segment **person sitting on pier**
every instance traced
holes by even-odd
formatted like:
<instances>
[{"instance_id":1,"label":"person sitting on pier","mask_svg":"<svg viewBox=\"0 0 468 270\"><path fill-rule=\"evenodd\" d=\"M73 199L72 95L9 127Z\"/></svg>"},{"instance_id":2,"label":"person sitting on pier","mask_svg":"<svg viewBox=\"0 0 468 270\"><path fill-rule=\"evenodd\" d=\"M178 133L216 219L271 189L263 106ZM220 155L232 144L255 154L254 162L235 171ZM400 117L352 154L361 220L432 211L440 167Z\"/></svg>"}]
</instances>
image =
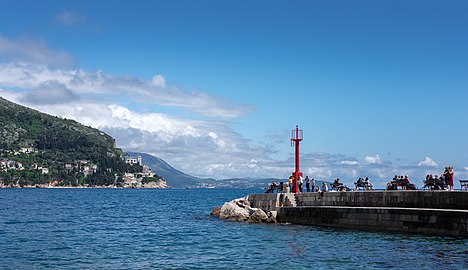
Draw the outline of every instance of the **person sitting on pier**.
<instances>
[{"instance_id":1,"label":"person sitting on pier","mask_svg":"<svg viewBox=\"0 0 468 270\"><path fill-rule=\"evenodd\" d=\"M324 181L322 185L322 190L323 192L327 192L328 191L328 187L326 183Z\"/></svg>"},{"instance_id":2,"label":"person sitting on pier","mask_svg":"<svg viewBox=\"0 0 468 270\"><path fill-rule=\"evenodd\" d=\"M407 190L408 186L410 182L409 183L409 179L407 175L405 175L405 176L401 181L401 185L403 190Z\"/></svg>"},{"instance_id":3,"label":"person sitting on pier","mask_svg":"<svg viewBox=\"0 0 468 270\"><path fill-rule=\"evenodd\" d=\"M371 190L373 189L373 186L370 181L368 177L366 177L364 181L366 189Z\"/></svg>"},{"instance_id":4,"label":"person sitting on pier","mask_svg":"<svg viewBox=\"0 0 468 270\"><path fill-rule=\"evenodd\" d=\"M271 182L270 186L266 189L265 193L274 193L275 190L277 190L277 184L274 180L273 182Z\"/></svg>"},{"instance_id":5,"label":"person sitting on pier","mask_svg":"<svg viewBox=\"0 0 468 270\"><path fill-rule=\"evenodd\" d=\"M445 177L442 175L440 175L439 178L439 180L445 183Z\"/></svg>"},{"instance_id":6,"label":"person sitting on pier","mask_svg":"<svg viewBox=\"0 0 468 270\"><path fill-rule=\"evenodd\" d=\"M358 190L361 186L362 188L363 183L363 180L360 176L358 179L354 184L355 184L355 189L353 190Z\"/></svg>"},{"instance_id":7,"label":"person sitting on pier","mask_svg":"<svg viewBox=\"0 0 468 270\"><path fill-rule=\"evenodd\" d=\"M338 191L339 191L340 187L344 186L342 185L344 184L340 182L339 179L340 178L336 178L333 182L331 186L332 186L332 189L334 189Z\"/></svg>"},{"instance_id":8,"label":"person sitting on pier","mask_svg":"<svg viewBox=\"0 0 468 270\"><path fill-rule=\"evenodd\" d=\"M333 183L333 185L339 186L344 184L340 182L339 179L340 178L336 178Z\"/></svg>"}]
</instances>

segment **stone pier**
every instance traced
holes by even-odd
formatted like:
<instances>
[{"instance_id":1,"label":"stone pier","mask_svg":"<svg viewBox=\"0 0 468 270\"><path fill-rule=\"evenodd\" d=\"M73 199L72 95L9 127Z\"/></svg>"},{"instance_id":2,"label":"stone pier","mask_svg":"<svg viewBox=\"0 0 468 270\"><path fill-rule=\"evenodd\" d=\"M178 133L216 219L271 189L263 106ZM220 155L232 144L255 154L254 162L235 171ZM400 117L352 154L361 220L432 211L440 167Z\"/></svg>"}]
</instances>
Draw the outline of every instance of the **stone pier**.
<instances>
[{"instance_id":1,"label":"stone pier","mask_svg":"<svg viewBox=\"0 0 468 270\"><path fill-rule=\"evenodd\" d=\"M249 201L253 207L261 208L267 211L277 211L277 218L278 222L307 225L325 226L368 230L389 231L461 237L468 237L468 192L464 191L355 191L349 192L302 193L296 194L249 194Z\"/></svg>"}]
</instances>

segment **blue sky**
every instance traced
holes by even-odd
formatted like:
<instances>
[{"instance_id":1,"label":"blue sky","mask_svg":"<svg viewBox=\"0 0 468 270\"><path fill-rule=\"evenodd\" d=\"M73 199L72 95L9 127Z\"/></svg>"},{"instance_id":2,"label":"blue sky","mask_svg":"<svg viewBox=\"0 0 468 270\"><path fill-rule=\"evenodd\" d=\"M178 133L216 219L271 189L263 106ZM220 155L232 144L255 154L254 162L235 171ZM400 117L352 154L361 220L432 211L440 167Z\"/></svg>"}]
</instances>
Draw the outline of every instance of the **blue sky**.
<instances>
[{"instance_id":1,"label":"blue sky","mask_svg":"<svg viewBox=\"0 0 468 270\"><path fill-rule=\"evenodd\" d=\"M417 182L428 173L440 174L445 166L454 165L457 179L468 177L468 154L465 139L468 129L466 124L468 93L468 3L464 1L118 1L3 1L0 13L0 96L48 113L74 119L106 131L117 139L117 144L126 150L149 152L166 160L175 167L193 175L219 178L252 176L263 177L287 177L294 167L289 139L290 130L297 124L304 130L302 170L308 175L321 179L341 178L350 183L358 177L370 176L381 187L395 174L407 174Z\"/></svg>"}]
</instances>

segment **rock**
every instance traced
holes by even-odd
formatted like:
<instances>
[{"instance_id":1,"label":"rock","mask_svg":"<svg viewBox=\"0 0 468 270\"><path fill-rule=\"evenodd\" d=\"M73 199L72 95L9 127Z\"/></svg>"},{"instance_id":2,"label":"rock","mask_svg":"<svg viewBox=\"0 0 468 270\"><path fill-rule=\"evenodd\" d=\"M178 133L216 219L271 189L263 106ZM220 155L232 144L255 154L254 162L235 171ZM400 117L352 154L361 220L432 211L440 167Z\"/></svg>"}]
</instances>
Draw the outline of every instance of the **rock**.
<instances>
[{"instance_id":1,"label":"rock","mask_svg":"<svg viewBox=\"0 0 468 270\"><path fill-rule=\"evenodd\" d=\"M268 219L267 218L266 222L271 223L276 223L277 221L277 211L270 211L267 213Z\"/></svg>"},{"instance_id":2,"label":"rock","mask_svg":"<svg viewBox=\"0 0 468 270\"><path fill-rule=\"evenodd\" d=\"M270 211L266 213L263 209L255 208L251 207L250 203L247 197L236 199L226 203L222 206L213 208L211 215L219 217L221 219L225 219L239 221L246 221L254 223L260 223L264 222L271 223L276 223L277 211Z\"/></svg>"},{"instance_id":3,"label":"rock","mask_svg":"<svg viewBox=\"0 0 468 270\"><path fill-rule=\"evenodd\" d=\"M220 215L220 211L222 206L220 206L213 208L213 209L210 214L214 216L219 217Z\"/></svg>"},{"instance_id":4,"label":"rock","mask_svg":"<svg viewBox=\"0 0 468 270\"><path fill-rule=\"evenodd\" d=\"M166 181L162 179L158 181L153 181L143 184L142 185L143 188L150 188L165 189L169 188Z\"/></svg>"},{"instance_id":5,"label":"rock","mask_svg":"<svg viewBox=\"0 0 468 270\"><path fill-rule=\"evenodd\" d=\"M241 199L236 199L233 201L237 204L236 205L242 208L246 208L249 207L250 209L250 202L245 198L239 198Z\"/></svg>"},{"instance_id":6,"label":"rock","mask_svg":"<svg viewBox=\"0 0 468 270\"><path fill-rule=\"evenodd\" d=\"M248 219L250 215L248 210L244 208L238 206L235 201L231 201L226 203L221 207L219 217L221 219L227 219L239 221L247 220Z\"/></svg>"},{"instance_id":7,"label":"rock","mask_svg":"<svg viewBox=\"0 0 468 270\"><path fill-rule=\"evenodd\" d=\"M260 209L256 209L253 213L249 218L248 221L251 222L256 223L260 223L264 222L269 218L267 214L262 210Z\"/></svg>"},{"instance_id":8,"label":"rock","mask_svg":"<svg viewBox=\"0 0 468 270\"><path fill-rule=\"evenodd\" d=\"M269 223L276 223L277 211L272 211L266 212L262 209L256 208L251 207L249 200L247 195L246 197L233 200L222 205L223 206L212 208L211 215L219 217L221 219L233 220L238 221L246 221L254 223L260 223L264 222Z\"/></svg>"}]
</instances>

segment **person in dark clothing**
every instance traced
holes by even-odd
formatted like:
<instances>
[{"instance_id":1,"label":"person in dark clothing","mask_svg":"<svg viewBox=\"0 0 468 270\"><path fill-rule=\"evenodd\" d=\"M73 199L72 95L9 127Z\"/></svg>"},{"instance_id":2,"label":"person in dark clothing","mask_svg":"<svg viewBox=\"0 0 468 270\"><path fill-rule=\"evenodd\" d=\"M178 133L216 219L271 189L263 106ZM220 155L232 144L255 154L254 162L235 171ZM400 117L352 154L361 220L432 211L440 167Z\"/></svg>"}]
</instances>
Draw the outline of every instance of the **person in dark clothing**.
<instances>
[{"instance_id":1,"label":"person in dark clothing","mask_svg":"<svg viewBox=\"0 0 468 270\"><path fill-rule=\"evenodd\" d=\"M307 175L305 181L306 179L306 191L309 192L310 192L310 180L308 176Z\"/></svg>"}]
</instances>

